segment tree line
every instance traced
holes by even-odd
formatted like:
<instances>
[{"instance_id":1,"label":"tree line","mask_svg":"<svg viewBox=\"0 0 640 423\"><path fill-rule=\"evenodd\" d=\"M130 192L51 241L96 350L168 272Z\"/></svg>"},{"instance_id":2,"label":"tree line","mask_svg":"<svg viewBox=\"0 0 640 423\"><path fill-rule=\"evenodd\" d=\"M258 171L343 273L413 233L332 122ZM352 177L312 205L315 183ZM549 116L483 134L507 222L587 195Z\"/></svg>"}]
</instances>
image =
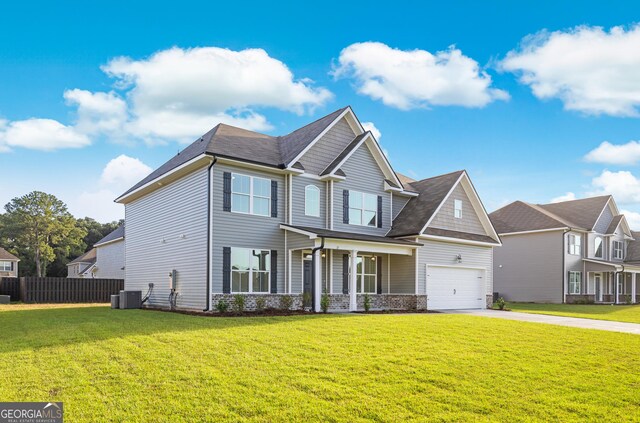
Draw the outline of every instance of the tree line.
<instances>
[{"instance_id":1,"label":"tree line","mask_svg":"<svg viewBox=\"0 0 640 423\"><path fill-rule=\"evenodd\" d=\"M21 197L14 198L4 206L4 213L0 215L0 246L20 258L19 272L21 276L67 276L67 263L91 249L95 243L122 224L124 220L107 223L101 223L89 217L77 219L68 210L66 204L53 195L38 191L34 191Z\"/></svg>"}]
</instances>

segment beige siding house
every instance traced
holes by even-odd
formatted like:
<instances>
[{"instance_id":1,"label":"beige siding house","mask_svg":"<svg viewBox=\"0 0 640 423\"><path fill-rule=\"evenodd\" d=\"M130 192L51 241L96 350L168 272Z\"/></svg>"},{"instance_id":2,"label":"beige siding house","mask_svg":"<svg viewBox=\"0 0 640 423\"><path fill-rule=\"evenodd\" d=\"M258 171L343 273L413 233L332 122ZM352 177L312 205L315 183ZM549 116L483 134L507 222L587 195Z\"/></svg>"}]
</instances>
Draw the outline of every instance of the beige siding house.
<instances>
[{"instance_id":1,"label":"beige siding house","mask_svg":"<svg viewBox=\"0 0 640 423\"><path fill-rule=\"evenodd\" d=\"M494 287L498 294L511 301L562 303L586 302L591 303L634 303L640 301L638 290L640 267L640 253L636 233L631 231L624 216L619 211L612 196L602 196L592 198L548 204L532 204L519 201L510 204L494 212L490 216L501 237L503 245L494 251Z\"/></svg>"},{"instance_id":2,"label":"beige siding house","mask_svg":"<svg viewBox=\"0 0 640 423\"><path fill-rule=\"evenodd\" d=\"M0 277L18 277L18 268L19 258L5 250L4 248L0 247Z\"/></svg>"},{"instance_id":3,"label":"beige siding house","mask_svg":"<svg viewBox=\"0 0 640 423\"><path fill-rule=\"evenodd\" d=\"M250 309L258 298L264 298L268 306L279 307L280 299L289 295L297 308L303 304L319 312L321 296L328 296L332 310L360 310L367 295L373 308L486 308L492 292L492 249L501 243L465 170L418 181L396 174L371 132L365 131L350 107L342 108L285 136L268 136L221 123L115 200L125 205L127 228L125 243L125 288L146 291L154 284L148 306L213 311L219 302L232 302L234 295L244 295Z\"/></svg>"}]
</instances>

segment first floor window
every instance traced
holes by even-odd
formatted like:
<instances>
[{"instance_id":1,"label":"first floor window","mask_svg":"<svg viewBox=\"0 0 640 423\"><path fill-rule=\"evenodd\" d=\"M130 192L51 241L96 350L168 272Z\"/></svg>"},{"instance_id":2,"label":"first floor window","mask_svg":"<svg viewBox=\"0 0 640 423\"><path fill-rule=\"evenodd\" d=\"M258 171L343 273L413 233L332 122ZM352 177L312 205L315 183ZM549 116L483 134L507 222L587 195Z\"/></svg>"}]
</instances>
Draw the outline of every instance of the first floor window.
<instances>
[{"instance_id":1,"label":"first floor window","mask_svg":"<svg viewBox=\"0 0 640 423\"><path fill-rule=\"evenodd\" d=\"M12 269L12 263L9 261L0 261L0 271L11 271Z\"/></svg>"},{"instance_id":2,"label":"first floor window","mask_svg":"<svg viewBox=\"0 0 640 423\"><path fill-rule=\"evenodd\" d=\"M569 294L580 294L581 290L582 274L581 272L575 272L571 271L573 272L569 272Z\"/></svg>"},{"instance_id":3,"label":"first floor window","mask_svg":"<svg viewBox=\"0 0 640 423\"><path fill-rule=\"evenodd\" d=\"M356 293L377 293L377 275L376 256L357 256L356 261Z\"/></svg>"},{"instance_id":4,"label":"first floor window","mask_svg":"<svg viewBox=\"0 0 640 423\"><path fill-rule=\"evenodd\" d=\"M354 191L349 191L349 224L354 225L367 226L371 226L375 227L377 224L377 195L370 194Z\"/></svg>"},{"instance_id":5,"label":"first floor window","mask_svg":"<svg viewBox=\"0 0 640 423\"><path fill-rule=\"evenodd\" d=\"M619 241L613 241L613 255L615 259L623 259L623 242Z\"/></svg>"},{"instance_id":6,"label":"first floor window","mask_svg":"<svg viewBox=\"0 0 640 423\"><path fill-rule=\"evenodd\" d=\"M454 202L454 217L457 218L462 218L462 201L457 199L455 199Z\"/></svg>"},{"instance_id":7,"label":"first floor window","mask_svg":"<svg viewBox=\"0 0 640 423\"><path fill-rule=\"evenodd\" d=\"M265 293L269 292L270 282L270 250L262 250L239 248L231 248L231 291L234 293Z\"/></svg>"},{"instance_id":8,"label":"first floor window","mask_svg":"<svg viewBox=\"0 0 640 423\"><path fill-rule=\"evenodd\" d=\"M568 253L574 255L581 255L581 236L579 235L573 234L569 234L568 237Z\"/></svg>"}]
</instances>

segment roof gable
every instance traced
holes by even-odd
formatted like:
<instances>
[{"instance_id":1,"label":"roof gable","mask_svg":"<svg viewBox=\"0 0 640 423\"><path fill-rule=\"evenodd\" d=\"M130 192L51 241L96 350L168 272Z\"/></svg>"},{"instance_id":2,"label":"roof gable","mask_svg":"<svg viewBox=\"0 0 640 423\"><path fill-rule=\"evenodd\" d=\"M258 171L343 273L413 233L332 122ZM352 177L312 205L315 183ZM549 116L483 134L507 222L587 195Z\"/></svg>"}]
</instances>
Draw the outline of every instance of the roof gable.
<instances>
[{"instance_id":1,"label":"roof gable","mask_svg":"<svg viewBox=\"0 0 640 423\"><path fill-rule=\"evenodd\" d=\"M431 228L435 228L461 232L486 235L486 231L481 222L477 212L474 207L463 185L459 182L452 190L448 197L443 202L440 208L435 214L429 226ZM454 217L455 201L462 201L462 216L459 218Z\"/></svg>"},{"instance_id":2,"label":"roof gable","mask_svg":"<svg viewBox=\"0 0 640 423\"><path fill-rule=\"evenodd\" d=\"M516 201L491 213L489 216L494 226L499 234L514 233L535 230L542 230L562 228L566 227L565 223L535 207L522 201Z\"/></svg>"},{"instance_id":3,"label":"roof gable","mask_svg":"<svg viewBox=\"0 0 640 423\"><path fill-rule=\"evenodd\" d=\"M596 224L598 219L609 202L612 196L601 196L569 201L547 204L540 204L539 207L554 214L567 221L572 222L572 226L588 230L592 230Z\"/></svg>"},{"instance_id":4,"label":"roof gable","mask_svg":"<svg viewBox=\"0 0 640 423\"><path fill-rule=\"evenodd\" d=\"M120 225L120 226L94 244L94 246L98 246L121 239L124 239L125 234L124 225Z\"/></svg>"},{"instance_id":5,"label":"roof gable","mask_svg":"<svg viewBox=\"0 0 640 423\"><path fill-rule=\"evenodd\" d=\"M21 261L16 256L10 253L6 250L4 248L0 247L0 260L11 261Z\"/></svg>"},{"instance_id":6,"label":"roof gable","mask_svg":"<svg viewBox=\"0 0 640 423\"><path fill-rule=\"evenodd\" d=\"M337 155L353 142L354 139L360 137L352 128L347 121L346 117L343 116L336 121L327 132L322 135L315 144L308 149L305 153L300 156L299 161L304 167L306 173L310 173L316 175L320 175L327 165L333 161Z\"/></svg>"}]
</instances>

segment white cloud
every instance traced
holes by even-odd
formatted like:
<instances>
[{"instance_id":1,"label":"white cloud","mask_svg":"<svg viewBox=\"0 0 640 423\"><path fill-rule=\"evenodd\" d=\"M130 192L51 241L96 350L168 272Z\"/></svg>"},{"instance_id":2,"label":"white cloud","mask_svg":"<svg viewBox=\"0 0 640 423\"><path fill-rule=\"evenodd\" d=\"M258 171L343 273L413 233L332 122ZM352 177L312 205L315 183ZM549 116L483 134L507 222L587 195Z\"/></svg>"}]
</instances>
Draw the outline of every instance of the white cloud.
<instances>
[{"instance_id":1,"label":"white cloud","mask_svg":"<svg viewBox=\"0 0 640 423\"><path fill-rule=\"evenodd\" d=\"M601 174L592 180L592 190L588 195L613 195L617 203L622 204L629 204L640 203L640 180L634 176L630 171L624 171L612 172L605 169Z\"/></svg>"},{"instance_id":2,"label":"white cloud","mask_svg":"<svg viewBox=\"0 0 640 423\"><path fill-rule=\"evenodd\" d=\"M597 115L603 114L615 116L638 116L638 106L640 106L640 24L626 29L621 27L613 27L609 32L599 27L580 26L567 31L548 32L544 31L524 38L519 48L508 53L506 57L500 64L500 69L520 74L520 81L524 84L529 85L534 95L541 99L559 98L564 104L565 109Z\"/></svg>"},{"instance_id":3,"label":"white cloud","mask_svg":"<svg viewBox=\"0 0 640 423\"><path fill-rule=\"evenodd\" d=\"M127 104L120 96L113 92L106 93L102 92L93 93L89 91L77 89L65 91L63 95L68 104L77 106L77 116L76 129L87 134L92 134L104 132L109 133L115 133L121 131L123 126L127 119Z\"/></svg>"},{"instance_id":4,"label":"white cloud","mask_svg":"<svg viewBox=\"0 0 640 423\"><path fill-rule=\"evenodd\" d=\"M619 165L632 165L638 163L640 160L640 142L636 141L629 141L627 144L615 145L605 141L596 148L583 157L589 162Z\"/></svg>"},{"instance_id":5,"label":"white cloud","mask_svg":"<svg viewBox=\"0 0 640 423\"><path fill-rule=\"evenodd\" d=\"M568 192L565 194L554 198L549 202L554 203L575 200L576 198L576 194L572 192Z\"/></svg>"},{"instance_id":6,"label":"white cloud","mask_svg":"<svg viewBox=\"0 0 640 423\"><path fill-rule=\"evenodd\" d=\"M402 51L378 42L355 43L342 50L338 60L338 65L334 67L333 74L336 78L350 78L354 80L357 92L376 100L380 100L386 105L405 110L422 107L454 105L468 107L482 107L495 100L504 100L509 98L508 94L502 90L491 88L492 82L491 77L481 69L476 61L462 54L460 50L453 47L433 54L424 50Z\"/></svg>"},{"instance_id":7,"label":"white cloud","mask_svg":"<svg viewBox=\"0 0 640 423\"><path fill-rule=\"evenodd\" d=\"M620 212L625 215L627 221L631 229L635 231L640 229L640 213L631 211L629 210L624 210L624 209Z\"/></svg>"},{"instance_id":8,"label":"white cloud","mask_svg":"<svg viewBox=\"0 0 640 423\"><path fill-rule=\"evenodd\" d=\"M91 141L86 135L78 131L74 127L64 125L55 120L47 119L39 119L34 118L25 120L0 123L0 149L5 150L9 149L13 147L18 147L48 151L64 148L78 148L90 145Z\"/></svg>"},{"instance_id":9,"label":"white cloud","mask_svg":"<svg viewBox=\"0 0 640 423\"><path fill-rule=\"evenodd\" d=\"M124 206L113 202L114 199L150 173L152 169L137 158L133 158L125 155L121 155L107 162L95 189L82 192L76 197L68 201L69 208L74 215L78 217L89 216L101 222L108 222L124 218Z\"/></svg>"},{"instance_id":10,"label":"white cloud","mask_svg":"<svg viewBox=\"0 0 640 423\"><path fill-rule=\"evenodd\" d=\"M376 140L379 141L382 136L382 135L379 129L375 126L373 122L363 122L361 123L365 131L370 131Z\"/></svg>"}]
</instances>

